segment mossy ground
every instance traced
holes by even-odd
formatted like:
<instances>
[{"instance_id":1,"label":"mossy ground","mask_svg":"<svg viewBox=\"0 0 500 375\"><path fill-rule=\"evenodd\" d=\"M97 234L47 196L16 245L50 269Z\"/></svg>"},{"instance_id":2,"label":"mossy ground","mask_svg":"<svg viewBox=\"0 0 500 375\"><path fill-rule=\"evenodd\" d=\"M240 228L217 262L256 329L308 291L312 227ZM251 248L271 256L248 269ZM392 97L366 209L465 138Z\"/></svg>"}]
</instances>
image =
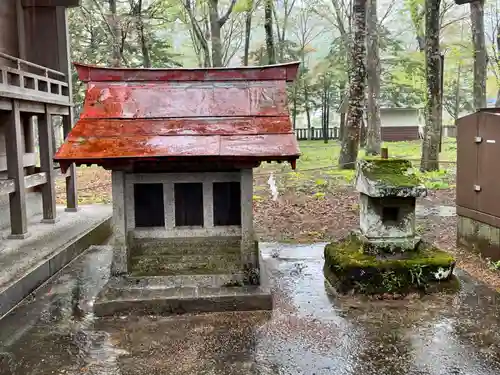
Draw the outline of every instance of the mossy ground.
<instances>
[{"instance_id":1,"label":"mossy ground","mask_svg":"<svg viewBox=\"0 0 500 375\"><path fill-rule=\"evenodd\" d=\"M391 293L405 293L416 289L429 290L429 286L438 283L447 283L449 280L436 281L435 275L440 269L444 270L453 269L455 261L451 255L432 246L424 244L415 251L407 252L401 257L383 257L364 253L362 242L353 234L338 242L330 244L325 247L325 276L342 294L351 291L368 294Z\"/></svg>"}]
</instances>

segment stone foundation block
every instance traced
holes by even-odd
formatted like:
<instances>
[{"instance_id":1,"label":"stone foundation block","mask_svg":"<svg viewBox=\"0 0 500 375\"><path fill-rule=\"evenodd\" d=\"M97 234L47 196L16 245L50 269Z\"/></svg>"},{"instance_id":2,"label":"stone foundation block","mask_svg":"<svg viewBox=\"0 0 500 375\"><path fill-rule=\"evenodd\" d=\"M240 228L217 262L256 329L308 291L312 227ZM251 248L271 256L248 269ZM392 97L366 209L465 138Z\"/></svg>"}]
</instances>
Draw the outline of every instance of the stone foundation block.
<instances>
[{"instance_id":1,"label":"stone foundation block","mask_svg":"<svg viewBox=\"0 0 500 375\"><path fill-rule=\"evenodd\" d=\"M451 255L428 244L422 243L416 251L396 254L378 255L371 255L363 252L363 244L356 235L353 234L338 242L330 244L325 247L325 275L328 281L341 293L355 292L364 294L405 293L416 290L427 291L432 286L440 283L444 287L452 287L455 280L453 276L453 270L455 266L455 260Z\"/></svg>"},{"instance_id":2,"label":"stone foundation block","mask_svg":"<svg viewBox=\"0 0 500 375\"><path fill-rule=\"evenodd\" d=\"M500 261L500 229L467 217L461 216L457 216L457 245L480 255L485 258L489 258L493 261Z\"/></svg>"}]
</instances>

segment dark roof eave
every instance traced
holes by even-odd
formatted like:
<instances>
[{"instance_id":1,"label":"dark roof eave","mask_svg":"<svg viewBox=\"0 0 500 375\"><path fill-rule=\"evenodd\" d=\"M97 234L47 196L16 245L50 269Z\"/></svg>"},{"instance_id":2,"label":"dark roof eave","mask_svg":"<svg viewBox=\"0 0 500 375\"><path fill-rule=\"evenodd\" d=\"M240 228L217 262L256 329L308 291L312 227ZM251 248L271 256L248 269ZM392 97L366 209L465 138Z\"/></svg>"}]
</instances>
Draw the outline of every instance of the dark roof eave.
<instances>
[{"instance_id":1,"label":"dark roof eave","mask_svg":"<svg viewBox=\"0 0 500 375\"><path fill-rule=\"evenodd\" d=\"M291 163L292 169L296 169L296 161L300 158L300 153L296 154L288 155L253 156L180 156L173 156L135 157L100 158L73 159L67 158L56 158L53 160L59 164L62 172L65 173L73 163L77 165L93 165L93 164L101 166L114 164L119 165L125 163L150 162L155 163L163 161L168 161L173 162L178 161L199 160L208 162L213 160L226 161L257 161L261 162L272 161L287 161Z\"/></svg>"}]
</instances>

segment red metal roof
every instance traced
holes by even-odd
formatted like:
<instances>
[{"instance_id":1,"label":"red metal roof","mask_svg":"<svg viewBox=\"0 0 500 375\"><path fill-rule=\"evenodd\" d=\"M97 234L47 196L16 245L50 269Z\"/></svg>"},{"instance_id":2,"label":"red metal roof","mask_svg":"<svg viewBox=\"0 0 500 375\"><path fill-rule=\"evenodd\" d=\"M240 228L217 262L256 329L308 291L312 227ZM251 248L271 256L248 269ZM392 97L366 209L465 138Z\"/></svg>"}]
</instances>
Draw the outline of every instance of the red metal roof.
<instances>
[{"instance_id":1,"label":"red metal roof","mask_svg":"<svg viewBox=\"0 0 500 375\"><path fill-rule=\"evenodd\" d=\"M72 163L81 164L95 163L101 165L115 159L145 160L145 158L167 158L204 157L256 161L289 160L295 167L295 161L299 156L298 144L293 133L287 106L286 82L295 79L299 62L263 67L189 69L130 69L104 68L75 64L81 80L87 82L87 88L82 115L55 156L63 170Z\"/></svg>"}]
</instances>

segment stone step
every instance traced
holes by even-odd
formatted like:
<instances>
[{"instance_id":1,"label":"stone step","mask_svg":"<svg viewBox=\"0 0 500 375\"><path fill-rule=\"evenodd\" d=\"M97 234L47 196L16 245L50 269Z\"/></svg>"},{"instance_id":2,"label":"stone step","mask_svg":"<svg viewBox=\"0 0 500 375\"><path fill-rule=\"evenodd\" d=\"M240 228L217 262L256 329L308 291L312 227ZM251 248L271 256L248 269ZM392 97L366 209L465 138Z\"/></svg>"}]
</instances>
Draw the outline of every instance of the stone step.
<instances>
[{"instance_id":1,"label":"stone step","mask_svg":"<svg viewBox=\"0 0 500 375\"><path fill-rule=\"evenodd\" d=\"M239 254L241 246L241 237L217 237L215 238L194 238L190 239L184 238L143 238L131 240L131 249L132 256L147 255L184 255L209 254Z\"/></svg>"},{"instance_id":2,"label":"stone step","mask_svg":"<svg viewBox=\"0 0 500 375\"><path fill-rule=\"evenodd\" d=\"M240 254L228 254L224 255L214 254L208 255L183 255L179 256L166 255L138 256L131 259L130 265L132 275L140 276L145 275L167 275L198 274L216 274L237 272L241 270Z\"/></svg>"},{"instance_id":3,"label":"stone step","mask_svg":"<svg viewBox=\"0 0 500 375\"><path fill-rule=\"evenodd\" d=\"M245 276L243 272L236 272L232 273L213 274L195 275L158 276L139 277L127 276L122 279L110 280L110 286L115 287L118 285L125 288L132 289L140 289L144 288L157 289L187 287L217 287L238 286L242 286Z\"/></svg>"},{"instance_id":4,"label":"stone step","mask_svg":"<svg viewBox=\"0 0 500 375\"><path fill-rule=\"evenodd\" d=\"M141 259L151 259L155 258L160 261L172 264L173 263L188 263L197 264L214 263L221 264L225 262L238 263L240 262L241 256L239 252L234 254L200 254L178 255L141 255L134 258Z\"/></svg>"},{"instance_id":5,"label":"stone step","mask_svg":"<svg viewBox=\"0 0 500 375\"><path fill-rule=\"evenodd\" d=\"M234 311L272 310L273 305L270 291L257 286L245 286L241 287L182 287L159 289L151 289L105 288L98 296L94 304L94 313L98 317L122 314L133 315L175 315L187 313L200 313Z\"/></svg>"}]
</instances>

